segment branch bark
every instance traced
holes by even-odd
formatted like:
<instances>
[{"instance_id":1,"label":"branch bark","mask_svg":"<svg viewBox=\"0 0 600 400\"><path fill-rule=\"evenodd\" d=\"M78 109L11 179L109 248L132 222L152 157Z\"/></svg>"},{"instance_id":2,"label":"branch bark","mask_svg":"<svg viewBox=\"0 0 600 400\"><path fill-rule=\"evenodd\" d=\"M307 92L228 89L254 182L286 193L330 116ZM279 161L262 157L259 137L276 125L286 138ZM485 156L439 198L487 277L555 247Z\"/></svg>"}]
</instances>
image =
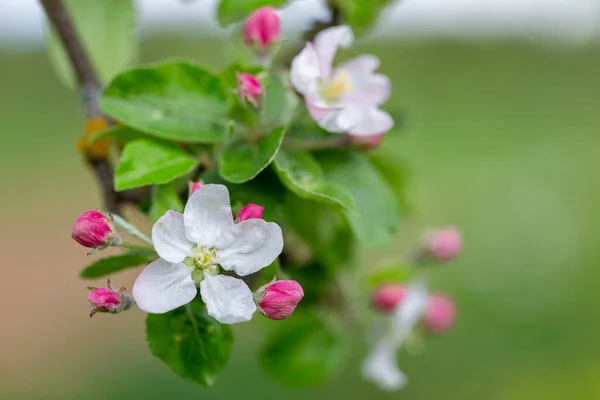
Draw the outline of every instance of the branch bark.
<instances>
[{"instance_id":1,"label":"branch bark","mask_svg":"<svg viewBox=\"0 0 600 400\"><path fill-rule=\"evenodd\" d=\"M59 37L65 50L78 83L82 107L86 118L87 134L93 133L94 126L98 126L99 120L101 126L108 126L113 122L103 114L99 107L99 98L102 91L102 86L95 69L81 41L75 26L62 0L39 0L53 28ZM114 189L114 173L113 168L108 158L108 146L99 151L88 150L86 141L89 137L84 136L81 148L85 153L87 162L94 172L103 194L104 208L109 212L120 214L120 203L127 202L140 203L146 196L147 190L135 190L116 193Z\"/></svg>"}]
</instances>

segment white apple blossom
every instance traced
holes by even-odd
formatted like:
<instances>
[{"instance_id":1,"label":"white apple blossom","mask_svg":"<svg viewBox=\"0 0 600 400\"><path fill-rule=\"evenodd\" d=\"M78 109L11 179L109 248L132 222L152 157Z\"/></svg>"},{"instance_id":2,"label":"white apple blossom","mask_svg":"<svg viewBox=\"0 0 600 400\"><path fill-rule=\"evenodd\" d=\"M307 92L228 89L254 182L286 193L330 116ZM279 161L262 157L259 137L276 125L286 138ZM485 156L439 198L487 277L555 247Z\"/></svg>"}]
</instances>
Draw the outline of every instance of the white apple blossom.
<instances>
[{"instance_id":1,"label":"white apple blossom","mask_svg":"<svg viewBox=\"0 0 600 400\"><path fill-rule=\"evenodd\" d=\"M365 379L374 383L383 390L389 391L398 390L405 386L408 380L406 376L398 367L396 359L398 350L402 345L421 319L426 307L428 296L428 292L424 283L414 283L408 286L406 296L399 304L390 318L386 327L376 340L371 351L363 363L362 368L362 374Z\"/></svg>"},{"instance_id":2,"label":"white apple blossom","mask_svg":"<svg viewBox=\"0 0 600 400\"><path fill-rule=\"evenodd\" d=\"M296 90L303 95L310 115L321 127L331 132L346 133L356 136L371 136L384 134L393 127L394 122L390 115L377 108L388 99L391 89L390 80L385 76L375 72L379 66L379 59L372 55L362 55L345 62L334 68L332 64L338 47L349 47L353 41L353 31L347 26L337 26L320 31L312 43L307 43L304 48L292 61L290 73L291 83Z\"/></svg>"},{"instance_id":3,"label":"white apple blossom","mask_svg":"<svg viewBox=\"0 0 600 400\"><path fill-rule=\"evenodd\" d=\"M152 241L160 258L146 267L135 281L132 292L137 305L143 310L150 313L164 313L186 304L193 300L197 294L197 284L199 283L201 297L206 305L208 313L221 323L231 324L250 320L256 308L251 290L241 279L219 274L219 264L224 270L236 272L240 276L249 275L271 264L281 253L283 246L282 230L277 224L259 219L250 219L234 224L228 190L224 185L206 184L190 196L183 214L170 210L156 222L152 229Z\"/></svg>"}]
</instances>

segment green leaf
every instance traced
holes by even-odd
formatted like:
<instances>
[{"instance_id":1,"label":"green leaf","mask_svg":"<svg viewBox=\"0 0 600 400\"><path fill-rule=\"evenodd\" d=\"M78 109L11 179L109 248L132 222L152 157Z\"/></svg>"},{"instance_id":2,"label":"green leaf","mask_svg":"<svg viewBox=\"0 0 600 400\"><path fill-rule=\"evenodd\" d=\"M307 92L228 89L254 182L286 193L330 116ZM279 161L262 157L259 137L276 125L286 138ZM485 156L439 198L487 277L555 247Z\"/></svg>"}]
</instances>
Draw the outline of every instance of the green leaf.
<instances>
[{"instance_id":1,"label":"green leaf","mask_svg":"<svg viewBox=\"0 0 600 400\"><path fill-rule=\"evenodd\" d=\"M301 198L289 192L285 195L283 208L286 222L314 253L319 260L331 270L347 264L351 261L353 251L353 235L341 214L328 204L316 202L311 200Z\"/></svg>"},{"instance_id":2,"label":"green leaf","mask_svg":"<svg viewBox=\"0 0 600 400\"><path fill-rule=\"evenodd\" d=\"M217 10L217 17L221 26L226 26L239 21L249 16L255 10L263 6L268 6L279 7L285 4L287 0L221 0Z\"/></svg>"},{"instance_id":3,"label":"green leaf","mask_svg":"<svg viewBox=\"0 0 600 400\"><path fill-rule=\"evenodd\" d=\"M271 334L261 352L261 359L263 367L270 376L281 384L295 387L316 386L339 371L345 354L346 347L341 334L330 327L322 320L316 317L296 313L290 319L278 322L278 326Z\"/></svg>"},{"instance_id":4,"label":"green leaf","mask_svg":"<svg viewBox=\"0 0 600 400\"><path fill-rule=\"evenodd\" d=\"M395 150L391 151L386 148L396 149L396 148L390 140L389 146L381 147L376 151L369 155L370 159L381 174L388 182L395 192L399 212L410 212L415 207L408 195L408 184L411 178L411 172L409 164L404 159L400 157Z\"/></svg>"},{"instance_id":5,"label":"green leaf","mask_svg":"<svg viewBox=\"0 0 600 400\"><path fill-rule=\"evenodd\" d=\"M154 221L156 221L168 211L171 210L179 212L183 212L183 205L179 196L172 183L161 185L156 185L152 187L151 200L151 204L148 213L149 217Z\"/></svg>"},{"instance_id":6,"label":"green leaf","mask_svg":"<svg viewBox=\"0 0 600 400\"><path fill-rule=\"evenodd\" d=\"M371 27L375 24L383 9L391 4L394 0L331 0L333 4L335 4L340 11L342 21L352 27L357 32L363 31Z\"/></svg>"},{"instance_id":7,"label":"green leaf","mask_svg":"<svg viewBox=\"0 0 600 400\"><path fill-rule=\"evenodd\" d=\"M271 71L268 76L268 80L264 100L264 121L268 126L286 125L290 122L296 106L298 102L298 97L291 89L289 85L289 79L275 71Z\"/></svg>"},{"instance_id":8,"label":"green leaf","mask_svg":"<svg viewBox=\"0 0 600 400\"><path fill-rule=\"evenodd\" d=\"M137 139L148 138L146 134L125 126L113 126L97 133L92 136L88 143L88 147L91 146L98 141L107 137L111 137L118 142L123 144Z\"/></svg>"},{"instance_id":9,"label":"green leaf","mask_svg":"<svg viewBox=\"0 0 600 400\"><path fill-rule=\"evenodd\" d=\"M107 82L115 75L128 67L135 57L136 49L136 41L134 35L134 24L135 14L132 0L65 0L64 2L69 14L75 25L79 38L91 60L92 64L103 82ZM69 87L74 88L76 80L73 74L71 64L55 31L51 29L48 36L48 47L49 57L61 81Z\"/></svg>"},{"instance_id":10,"label":"green leaf","mask_svg":"<svg viewBox=\"0 0 600 400\"><path fill-rule=\"evenodd\" d=\"M286 127L279 127L256 142L252 143L241 141L232 144L223 151L220 161L220 175L226 180L233 183L240 183L248 181L254 178L272 162L276 155L284 138Z\"/></svg>"},{"instance_id":11,"label":"green leaf","mask_svg":"<svg viewBox=\"0 0 600 400\"><path fill-rule=\"evenodd\" d=\"M230 356L233 339L231 328L227 325L221 324L208 315L204 305L197 296L195 300L186 305L164 314L148 314L146 322L148 343L152 354L162 360L177 374L202 386L210 386L214 383L216 376L226 365Z\"/></svg>"},{"instance_id":12,"label":"green leaf","mask_svg":"<svg viewBox=\"0 0 600 400\"><path fill-rule=\"evenodd\" d=\"M172 62L129 71L117 76L110 84L102 95L100 104L104 112L127 125L161 138L187 142L216 143L226 138L230 130L229 112L233 102L232 96L222 78L201 67L185 62Z\"/></svg>"},{"instance_id":13,"label":"green leaf","mask_svg":"<svg viewBox=\"0 0 600 400\"><path fill-rule=\"evenodd\" d=\"M389 267L376 271L372 274L370 276L368 280L368 285L371 290L381 284L388 283L398 283L408 282L412 275L412 270L409 266L403 265L396 265L398 266Z\"/></svg>"},{"instance_id":14,"label":"green leaf","mask_svg":"<svg viewBox=\"0 0 600 400\"><path fill-rule=\"evenodd\" d=\"M320 159L324 172L328 180L348 189L354 198L359 215L345 212L346 217L354 233L360 241L369 246L378 247L388 245L399 230L399 217L396 204L396 198L392 188L372 164L367 157L361 154L355 153L328 152L321 154Z\"/></svg>"},{"instance_id":15,"label":"green leaf","mask_svg":"<svg viewBox=\"0 0 600 400\"><path fill-rule=\"evenodd\" d=\"M346 188L325 180L321 167L311 154L299 150L281 149L277 155L274 163L276 172L286 187L301 197L329 203L346 210L356 212L356 205L353 198Z\"/></svg>"},{"instance_id":16,"label":"green leaf","mask_svg":"<svg viewBox=\"0 0 600 400\"><path fill-rule=\"evenodd\" d=\"M85 278L96 278L105 276L120 271L124 269L149 263L157 258L146 254L132 252L130 253L126 253L121 255L108 257L97 260L86 267L80 272L80 277Z\"/></svg>"},{"instance_id":17,"label":"green leaf","mask_svg":"<svg viewBox=\"0 0 600 400\"><path fill-rule=\"evenodd\" d=\"M123 150L120 160L115 172L115 189L118 191L141 186L153 184L165 184L178 177L190 172L199 162L183 150L169 144L150 140L140 139L128 143Z\"/></svg>"}]
</instances>

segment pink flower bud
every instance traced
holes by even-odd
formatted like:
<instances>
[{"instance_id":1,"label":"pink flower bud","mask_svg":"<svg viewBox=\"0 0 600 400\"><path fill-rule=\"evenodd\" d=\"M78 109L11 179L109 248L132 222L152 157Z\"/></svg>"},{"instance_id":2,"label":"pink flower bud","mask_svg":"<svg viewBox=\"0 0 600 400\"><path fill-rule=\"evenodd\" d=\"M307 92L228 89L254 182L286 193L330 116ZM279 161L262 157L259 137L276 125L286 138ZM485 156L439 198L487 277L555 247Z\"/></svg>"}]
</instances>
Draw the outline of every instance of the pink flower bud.
<instances>
[{"instance_id":1,"label":"pink flower bud","mask_svg":"<svg viewBox=\"0 0 600 400\"><path fill-rule=\"evenodd\" d=\"M276 320L281 320L290 316L294 311L298 302L301 300L304 295L303 289L298 282L291 280L273 281L259 289L255 294L255 298L257 299L259 308L266 317Z\"/></svg>"},{"instance_id":2,"label":"pink flower bud","mask_svg":"<svg viewBox=\"0 0 600 400\"><path fill-rule=\"evenodd\" d=\"M107 288L97 288L89 287L88 300L92 307L90 318L98 312L116 314L133 307L133 298L128 294L124 293L125 289L124 287L114 290L111 283L110 279L107 280Z\"/></svg>"},{"instance_id":3,"label":"pink flower bud","mask_svg":"<svg viewBox=\"0 0 600 400\"><path fill-rule=\"evenodd\" d=\"M201 188L204 184L205 183L201 180L197 182L195 182L188 180L189 196L190 196L196 191Z\"/></svg>"},{"instance_id":4,"label":"pink flower bud","mask_svg":"<svg viewBox=\"0 0 600 400\"><path fill-rule=\"evenodd\" d=\"M462 249L462 236L459 230L453 227L450 227L431 232L426 236L424 245L425 247L425 251L432 257L441 261L448 261L458 256Z\"/></svg>"},{"instance_id":5,"label":"pink flower bud","mask_svg":"<svg viewBox=\"0 0 600 400\"><path fill-rule=\"evenodd\" d=\"M279 39L281 29L280 26L280 20L275 8L266 6L256 10L250 15L245 24L243 30L243 35L245 43L249 46L255 46L259 52L265 52L268 48L268 47Z\"/></svg>"},{"instance_id":6,"label":"pink flower bud","mask_svg":"<svg viewBox=\"0 0 600 400\"><path fill-rule=\"evenodd\" d=\"M121 241L119 236L116 232L112 220L112 216L107 217L97 210L91 210L83 213L76 221L72 231L72 238L80 244L88 248L97 249L105 248L111 246L118 245Z\"/></svg>"},{"instance_id":7,"label":"pink flower bud","mask_svg":"<svg viewBox=\"0 0 600 400\"><path fill-rule=\"evenodd\" d=\"M359 147L365 151L370 151L374 150L379 147L385 138L385 134L380 134L372 136L364 136L348 135L351 143L354 145Z\"/></svg>"},{"instance_id":8,"label":"pink flower bud","mask_svg":"<svg viewBox=\"0 0 600 400\"><path fill-rule=\"evenodd\" d=\"M383 312L390 312L394 310L405 297L406 293L406 289L403 285L390 283L391 284L383 284L377 287L373 293L371 301L374 308Z\"/></svg>"},{"instance_id":9,"label":"pink flower bud","mask_svg":"<svg viewBox=\"0 0 600 400\"><path fill-rule=\"evenodd\" d=\"M263 217L264 207L259 205L250 203L245 206L239 211L238 216L238 221L244 221L250 219L262 219Z\"/></svg>"},{"instance_id":10,"label":"pink flower bud","mask_svg":"<svg viewBox=\"0 0 600 400\"><path fill-rule=\"evenodd\" d=\"M428 332L435 334L439 334L447 332L451 328L455 321L456 317L456 308L452 300L447 296L439 294L435 294L430 296L425 310L424 319L425 326Z\"/></svg>"},{"instance_id":11,"label":"pink flower bud","mask_svg":"<svg viewBox=\"0 0 600 400\"><path fill-rule=\"evenodd\" d=\"M260 98L262 91L262 85L260 81L256 76L246 73L241 72L237 73L238 83L238 93L240 97L241 103L248 102L255 106L255 107L259 105Z\"/></svg>"}]
</instances>

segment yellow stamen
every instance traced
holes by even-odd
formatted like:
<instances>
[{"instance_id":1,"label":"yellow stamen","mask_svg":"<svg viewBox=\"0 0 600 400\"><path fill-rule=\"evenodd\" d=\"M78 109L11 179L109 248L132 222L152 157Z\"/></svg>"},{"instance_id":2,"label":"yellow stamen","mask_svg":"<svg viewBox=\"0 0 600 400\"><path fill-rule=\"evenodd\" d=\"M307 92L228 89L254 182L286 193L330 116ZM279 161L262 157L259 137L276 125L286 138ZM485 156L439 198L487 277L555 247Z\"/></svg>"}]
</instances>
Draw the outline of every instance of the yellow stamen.
<instances>
[{"instance_id":1,"label":"yellow stamen","mask_svg":"<svg viewBox=\"0 0 600 400\"><path fill-rule=\"evenodd\" d=\"M341 69L336 72L334 76L329 83L322 85L320 92L321 96L328 102L334 102L338 100L342 95L352 92L354 89L352 84L351 75L345 70Z\"/></svg>"}]
</instances>

